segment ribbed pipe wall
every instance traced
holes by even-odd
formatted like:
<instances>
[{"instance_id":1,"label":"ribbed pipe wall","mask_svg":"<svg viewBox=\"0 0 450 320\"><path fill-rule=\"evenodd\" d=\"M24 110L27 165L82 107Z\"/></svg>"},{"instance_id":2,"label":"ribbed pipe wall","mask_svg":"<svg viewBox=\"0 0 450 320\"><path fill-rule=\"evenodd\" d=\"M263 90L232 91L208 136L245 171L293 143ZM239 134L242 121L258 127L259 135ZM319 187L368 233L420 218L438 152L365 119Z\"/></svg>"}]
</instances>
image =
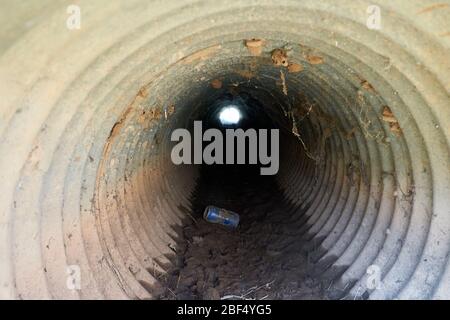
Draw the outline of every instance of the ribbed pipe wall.
<instances>
[{"instance_id":1,"label":"ribbed pipe wall","mask_svg":"<svg viewBox=\"0 0 450 320\"><path fill-rule=\"evenodd\" d=\"M0 298L151 298L160 284L156 274L164 274L173 263L180 227L190 221L190 200L198 174L197 166L174 166L170 160L170 134L174 128L188 127L206 104L228 89L242 88L267 104L267 112L291 133L281 151L282 161L277 180L292 208L292 219L286 223L298 226L298 240L311 263L311 272L333 284L337 296L379 299L450 299L450 119L449 2L413 1L145 1L98 1L77 1L81 11L81 30L66 29L68 1L40 1L38 6L2 0L0 14L0 177ZM303 71L290 73L286 68L273 65L270 54L277 48L286 48L289 61L303 66ZM381 8L382 24L380 31L366 28L367 6L375 4ZM67 266L75 265L81 269L81 289L71 291L67 286ZM383 284L378 290L367 288L369 266L378 266ZM261 56L247 50L245 39L264 39ZM223 86L210 86L218 78Z\"/></svg>"}]
</instances>

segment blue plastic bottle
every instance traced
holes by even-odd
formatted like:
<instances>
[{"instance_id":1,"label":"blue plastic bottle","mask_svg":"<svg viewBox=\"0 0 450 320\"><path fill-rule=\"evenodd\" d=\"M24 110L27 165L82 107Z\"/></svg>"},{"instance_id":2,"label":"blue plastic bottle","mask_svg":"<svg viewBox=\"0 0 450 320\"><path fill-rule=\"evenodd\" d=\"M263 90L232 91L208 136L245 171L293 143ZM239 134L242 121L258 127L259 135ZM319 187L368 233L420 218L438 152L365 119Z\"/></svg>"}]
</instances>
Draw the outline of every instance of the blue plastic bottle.
<instances>
[{"instance_id":1,"label":"blue plastic bottle","mask_svg":"<svg viewBox=\"0 0 450 320\"><path fill-rule=\"evenodd\" d=\"M203 216L205 220L211 223L214 223L221 224L228 227L233 228L237 228L239 221L240 218L238 214L234 212L221 208L220 208L213 206L208 206L205 210Z\"/></svg>"}]
</instances>

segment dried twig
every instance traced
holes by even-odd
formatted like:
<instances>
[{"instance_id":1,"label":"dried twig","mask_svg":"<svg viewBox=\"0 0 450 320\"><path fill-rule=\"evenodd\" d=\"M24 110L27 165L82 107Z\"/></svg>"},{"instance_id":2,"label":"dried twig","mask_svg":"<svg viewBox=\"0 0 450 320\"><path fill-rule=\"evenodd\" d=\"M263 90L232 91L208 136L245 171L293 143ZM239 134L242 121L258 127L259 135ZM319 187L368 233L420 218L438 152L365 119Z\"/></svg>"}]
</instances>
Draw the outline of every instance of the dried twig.
<instances>
[{"instance_id":1,"label":"dried twig","mask_svg":"<svg viewBox=\"0 0 450 320\"><path fill-rule=\"evenodd\" d=\"M280 77L282 85L282 90L285 96L286 95L287 97L288 93L287 88L285 75L284 74L282 70L280 70Z\"/></svg>"},{"instance_id":2,"label":"dried twig","mask_svg":"<svg viewBox=\"0 0 450 320\"><path fill-rule=\"evenodd\" d=\"M220 300L229 300L233 299L246 300L253 300L255 299L248 298L242 297L244 296L234 295L226 295L222 297L221 296Z\"/></svg>"},{"instance_id":3,"label":"dried twig","mask_svg":"<svg viewBox=\"0 0 450 320\"><path fill-rule=\"evenodd\" d=\"M274 280L271 281L265 284L259 286L255 286L248 289L244 294L240 295L236 295L230 294L231 295L226 295L220 298L222 300L236 299L243 300L256 300L256 298L250 298L246 297L248 296L253 293L254 293L263 288L270 288L270 285L274 283L276 281ZM267 295L260 300L265 299L269 296Z\"/></svg>"}]
</instances>

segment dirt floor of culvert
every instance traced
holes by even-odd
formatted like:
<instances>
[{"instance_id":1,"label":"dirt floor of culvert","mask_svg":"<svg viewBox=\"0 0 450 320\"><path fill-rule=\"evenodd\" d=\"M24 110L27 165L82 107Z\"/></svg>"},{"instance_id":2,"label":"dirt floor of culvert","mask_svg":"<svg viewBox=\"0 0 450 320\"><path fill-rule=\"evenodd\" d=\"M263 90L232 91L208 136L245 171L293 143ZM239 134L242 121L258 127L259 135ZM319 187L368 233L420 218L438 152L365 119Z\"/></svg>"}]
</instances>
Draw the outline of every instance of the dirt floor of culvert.
<instances>
[{"instance_id":1,"label":"dirt floor of culvert","mask_svg":"<svg viewBox=\"0 0 450 320\"><path fill-rule=\"evenodd\" d=\"M308 260L300 251L300 245L296 236L296 227L292 220L292 207L283 199L282 194L271 177L253 175L251 170L245 174L240 170L228 169L224 171L222 166L221 170L203 170L193 201L194 207L193 216L197 222L184 226L183 231L184 241L178 246L178 264L163 280L165 287L160 298L165 299L325 299L322 283L307 274ZM240 223L237 229L231 230L216 224L212 224L202 219L202 213L207 205L213 205L235 211L240 214Z\"/></svg>"}]
</instances>

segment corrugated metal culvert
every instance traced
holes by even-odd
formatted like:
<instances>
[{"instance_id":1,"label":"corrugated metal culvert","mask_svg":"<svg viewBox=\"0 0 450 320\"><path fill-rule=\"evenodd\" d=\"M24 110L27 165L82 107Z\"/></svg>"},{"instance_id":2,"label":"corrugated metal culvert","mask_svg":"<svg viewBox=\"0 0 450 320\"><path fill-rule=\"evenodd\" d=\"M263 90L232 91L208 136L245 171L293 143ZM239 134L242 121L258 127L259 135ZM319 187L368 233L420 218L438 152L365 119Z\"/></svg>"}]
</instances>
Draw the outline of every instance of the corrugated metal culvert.
<instances>
[{"instance_id":1,"label":"corrugated metal culvert","mask_svg":"<svg viewBox=\"0 0 450 320\"><path fill-rule=\"evenodd\" d=\"M450 1L367 1L363 0L161 1L76 1L76 7L67 1L21 2L10 0L0 2L0 297L6 298L157 298L154 288L166 285L157 274L165 274L174 263L174 251L182 235L180 228L191 222L192 197L199 175L198 166L174 166L170 160L170 134L174 128L186 127L225 90L245 92L257 100L274 123L286 125L281 152L282 159L276 181L291 206L289 225L293 229L299 249L289 254L307 255L311 273L334 287L331 297L450 299L450 58ZM383 286L371 286L373 273L378 273Z\"/></svg>"}]
</instances>

